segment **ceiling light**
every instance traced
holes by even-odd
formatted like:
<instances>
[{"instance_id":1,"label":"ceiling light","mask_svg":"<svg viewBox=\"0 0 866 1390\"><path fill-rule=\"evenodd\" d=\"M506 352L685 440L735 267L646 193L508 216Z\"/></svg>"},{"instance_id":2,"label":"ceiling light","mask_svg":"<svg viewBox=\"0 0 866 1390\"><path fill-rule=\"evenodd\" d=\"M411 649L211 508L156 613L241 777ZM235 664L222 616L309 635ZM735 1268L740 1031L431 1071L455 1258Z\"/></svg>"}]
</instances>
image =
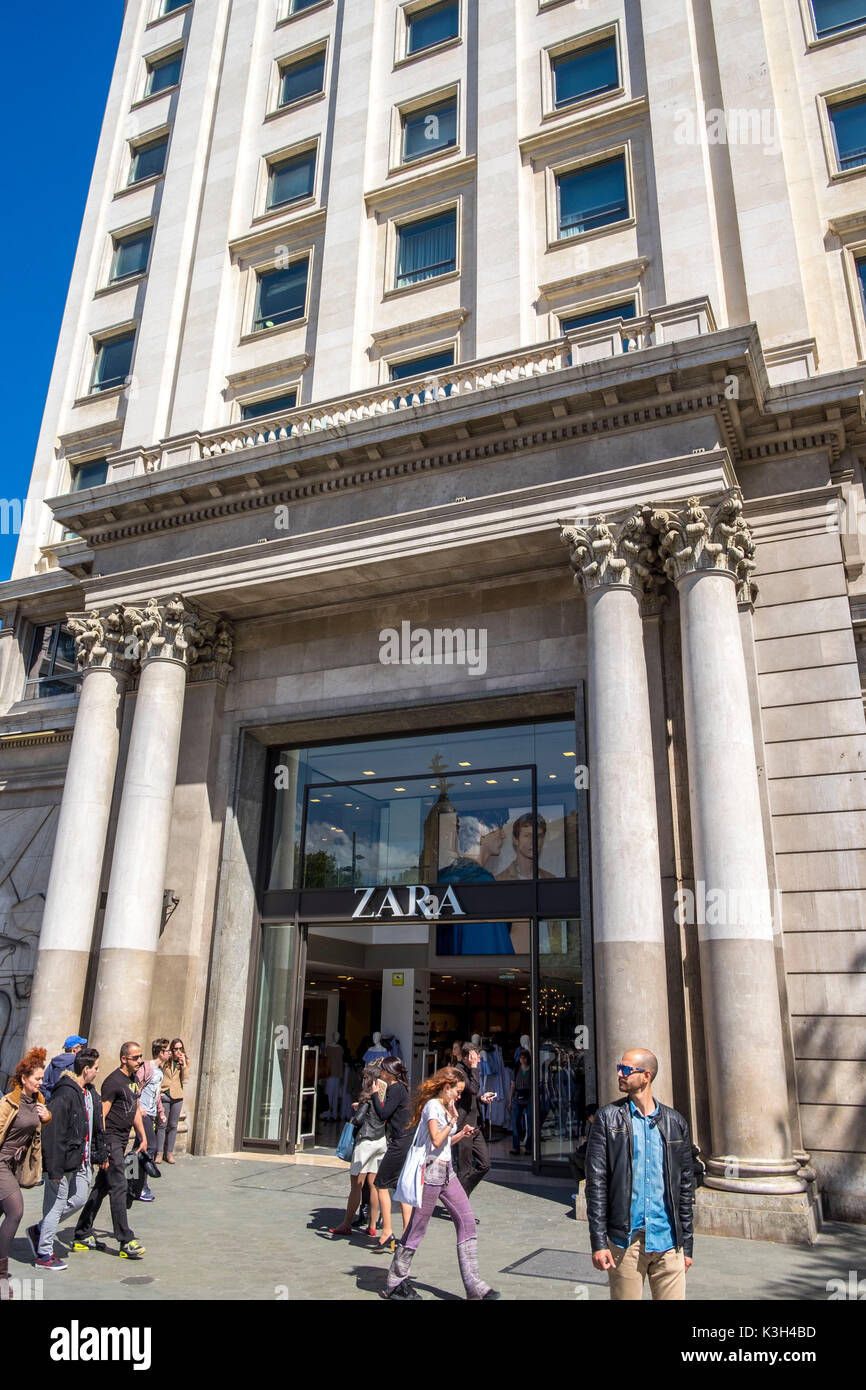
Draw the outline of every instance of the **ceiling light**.
<instances>
[{"instance_id":1,"label":"ceiling light","mask_svg":"<svg viewBox=\"0 0 866 1390\"><path fill-rule=\"evenodd\" d=\"M556 779L557 775L552 773L550 774L549 775L549 779Z\"/></svg>"},{"instance_id":2,"label":"ceiling light","mask_svg":"<svg viewBox=\"0 0 866 1390\"><path fill-rule=\"evenodd\" d=\"M565 752L564 751L563 756L567 758L575 757L577 755L573 752Z\"/></svg>"},{"instance_id":3,"label":"ceiling light","mask_svg":"<svg viewBox=\"0 0 866 1390\"><path fill-rule=\"evenodd\" d=\"M374 771L370 770L364 770L363 775L367 776L371 776L375 775Z\"/></svg>"},{"instance_id":4,"label":"ceiling light","mask_svg":"<svg viewBox=\"0 0 866 1390\"><path fill-rule=\"evenodd\" d=\"M310 798L311 802L316 802L316 803L320 801L320 798Z\"/></svg>"},{"instance_id":5,"label":"ceiling light","mask_svg":"<svg viewBox=\"0 0 866 1390\"><path fill-rule=\"evenodd\" d=\"M458 766L463 767L470 767L472 762L465 761L458 762Z\"/></svg>"},{"instance_id":6,"label":"ceiling light","mask_svg":"<svg viewBox=\"0 0 866 1390\"><path fill-rule=\"evenodd\" d=\"M498 783L497 779L485 779L488 785L497 785Z\"/></svg>"},{"instance_id":7,"label":"ceiling light","mask_svg":"<svg viewBox=\"0 0 866 1390\"><path fill-rule=\"evenodd\" d=\"M396 792L402 792L406 790L406 788L401 786L399 786L394 788L395 793Z\"/></svg>"}]
</instances>

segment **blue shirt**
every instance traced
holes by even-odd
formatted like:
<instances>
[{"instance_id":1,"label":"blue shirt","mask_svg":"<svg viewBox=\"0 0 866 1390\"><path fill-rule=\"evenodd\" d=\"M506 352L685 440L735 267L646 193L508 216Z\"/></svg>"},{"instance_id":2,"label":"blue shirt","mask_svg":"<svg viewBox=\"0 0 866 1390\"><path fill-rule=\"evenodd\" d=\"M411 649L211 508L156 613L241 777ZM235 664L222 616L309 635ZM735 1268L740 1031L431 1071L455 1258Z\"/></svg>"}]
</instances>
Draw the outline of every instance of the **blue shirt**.
<instances>
[{"instance_id":1,"label":"blue shirt","mask_svg":"<svg viewBox=\"0 0 866 1390\"><path fill-rule=\"evenodd\" d=\"M629 1106L633 1131L631 1225L628 1245L645 1233L645 1248L647 1252L663 1252L674 1248L676 1244L673 1222L667 1207L664 1186L664 1165L663 1140L657 1124L649 1123L659 1117L658 1102L649 1116L645 1117L630 1099Z\"/></svg>"}]
</instances>

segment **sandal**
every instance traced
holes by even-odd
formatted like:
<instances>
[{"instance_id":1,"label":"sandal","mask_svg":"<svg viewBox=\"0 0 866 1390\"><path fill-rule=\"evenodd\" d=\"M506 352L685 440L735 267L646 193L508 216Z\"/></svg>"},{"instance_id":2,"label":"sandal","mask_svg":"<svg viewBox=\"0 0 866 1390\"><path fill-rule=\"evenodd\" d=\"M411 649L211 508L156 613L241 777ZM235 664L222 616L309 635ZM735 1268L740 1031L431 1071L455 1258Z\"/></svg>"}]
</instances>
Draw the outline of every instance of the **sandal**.
<instances>
[{"instance_id":1,"label":"sandal","mask_svg":"<svg viewBox=\"0 0 866 1390\"><path fill-rule=\"evenodd\" d=\"M338 1236L345 1235L352 1235L352 1228L342 1225L334 1228L329 1228L329 1234Z\"/></svg>"}]
</instances>

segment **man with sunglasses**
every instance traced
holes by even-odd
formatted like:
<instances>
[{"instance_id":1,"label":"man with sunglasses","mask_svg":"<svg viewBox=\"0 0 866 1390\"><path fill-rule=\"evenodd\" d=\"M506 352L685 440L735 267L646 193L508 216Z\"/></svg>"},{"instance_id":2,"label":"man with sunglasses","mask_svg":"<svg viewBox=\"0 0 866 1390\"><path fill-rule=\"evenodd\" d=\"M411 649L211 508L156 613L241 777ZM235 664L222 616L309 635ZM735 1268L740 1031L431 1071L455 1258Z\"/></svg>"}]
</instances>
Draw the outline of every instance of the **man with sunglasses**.
<instances>
[{"instance_id":1,"label":"man with sunglasses","mask_svg":"<svg viewBox=\"0 0 866 1390\"><path fill-rule=\"evenodd\" d=\"M101 1096L108 1161L107 1169L98 1171L92 1191L76 1226L73 1251L81 1251L107 1248L93 1235L93 1226L105 1195L109 1195L114 1235L119 1242L121 1258L139 1259L147 1252L127 1224L127 1181L124 1158L130 1132L133 1127L140 1141L136 1152L144 1153L148 1146L139 1103L140 1087L135 1075L142 1062L142 1049L140 1044L130 1041L121 1046L120 1067L106 1077L101 1088Z\"/></svg>"},{"instance_id":2,"label":"man with sunglasses","mask_svg":"<svg viewBox=\"0 0 866 1390\"><path fill-rule=\"evenodd\" d=\"M688 1124L680 1113L654 1100L651 1087L658 1070L658 1059L646 1049L627 1050L617 1067L618 1083L622 1098L600 1109L592 1126L586 1153L586 1201L594 1267L608 1273L611 1300L640 1300L648 1276L653 1300L685 1300L685 1275L693 1260L693 1165Z\"/></svg>"}]
</instances>

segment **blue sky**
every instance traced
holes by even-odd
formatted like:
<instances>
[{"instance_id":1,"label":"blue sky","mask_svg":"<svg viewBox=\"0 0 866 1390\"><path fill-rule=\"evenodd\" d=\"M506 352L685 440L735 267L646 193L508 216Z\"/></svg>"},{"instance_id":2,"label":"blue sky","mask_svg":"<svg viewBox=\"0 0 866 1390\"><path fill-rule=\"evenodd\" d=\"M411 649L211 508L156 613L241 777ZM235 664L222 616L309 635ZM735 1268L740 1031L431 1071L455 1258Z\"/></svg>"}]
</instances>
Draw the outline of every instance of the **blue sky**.
<instances>
[{"instance_id":1,"label":"blue sky","mask_svg":"<svg viewBox=\"0 0 866 1390\"><path fill-rule=\"evenodd\" d=\"M63 311L122 21L123 0L94 0L70 5L67 0L43 0L37 4L3 6L2 83L3 128L7 133L0 147L4 214L0 221L0 372L9 389L0 496L9 499L26 496ZM10 576L17 537L0 534L0 580ZM39 54L38 67L27 58Z\"/></svg>"}]
</instances>

